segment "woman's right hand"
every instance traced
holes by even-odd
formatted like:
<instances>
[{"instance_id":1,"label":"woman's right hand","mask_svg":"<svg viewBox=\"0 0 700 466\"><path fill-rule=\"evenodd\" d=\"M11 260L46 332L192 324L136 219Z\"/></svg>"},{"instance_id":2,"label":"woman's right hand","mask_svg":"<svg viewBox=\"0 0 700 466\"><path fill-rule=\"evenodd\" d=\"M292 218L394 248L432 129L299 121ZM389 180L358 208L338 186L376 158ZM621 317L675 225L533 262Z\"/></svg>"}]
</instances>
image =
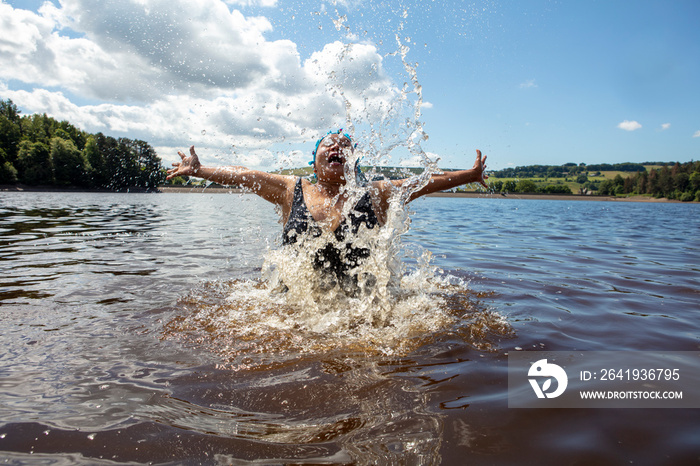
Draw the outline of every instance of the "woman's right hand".
<instances>
[{"instance_id":1,"label":"woman's right hand","mask_svg":"<svg viewBox=\"0 0 700 466\"><path fill-rule=\"evenodd\" d=\"M177 151L183 162L176 162L172 164L174 168L168 170L166 179L169 180L177 176L197 176L197 173L201 167L201 164L195 151L194 146L190 146L190 156L188 157L181 151Z\"/></svg>"}]
</instances>

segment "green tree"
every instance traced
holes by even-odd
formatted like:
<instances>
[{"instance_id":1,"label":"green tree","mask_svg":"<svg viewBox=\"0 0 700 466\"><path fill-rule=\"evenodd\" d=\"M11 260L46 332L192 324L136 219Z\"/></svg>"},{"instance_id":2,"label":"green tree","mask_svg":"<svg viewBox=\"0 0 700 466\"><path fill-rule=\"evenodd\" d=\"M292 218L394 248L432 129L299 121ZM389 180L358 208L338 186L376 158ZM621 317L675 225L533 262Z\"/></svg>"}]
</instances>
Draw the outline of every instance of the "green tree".
<instances>
[{"instance_id":1,"label":"green tree","mask_svg":"<svg viewBox=\"0 0 700 466\"><path fill-rule=\"evenodd\" d=\"M168 181L167 183L176 186L178 186L187 184L187 182L188 178L186 177L177 176Z\"/></svg>"},{"instance_id":2,"label":"green tree","mask_svg":"<svg viewBox=\"0 0 700 466\"><path fill-rule=\"evenodd\" d=\"M694 195L694 194L690 192L686 192L682 194L679 199L684 202L686 202L693 201L695 196Z\"/></svg>"},{"instance_id":3,"label":"green tree","mask_svg":"<svg viewBox=\"0 0 700 466\"><path fill-rule=\"evenodd\" d=\"M0 115L5 116L12 121L18 124L21 112L18 108L12 101L10 98L5 101L0 101Z\"/></svg>"},{"instance_id":4,"label":"green tree","mask_svg":"<svg viewBox=\"0 0 700 466\"><path fill-rule=\"evenodd\" d=\"M644 194L648 193L649 185L649 173L646 171L637 173L635 191L638 194Z\"/></svg>"},{"instance_id":5,"label":"green tree","mask_svg":"<svg viewBox=\"0 0 700 466\"><path fill-rule=\"evenodd\" d=\"M20 145L20 149L18 155L18 166L19 178L21 182L31 185L48 185L53 184L53 170L49 147L42 142L32 142L24 140Z\"/></svg>"},{"instance_id":6,"label":"green tree","mask_svg":"<svg viewBox=\"0 0 700 466\"><path fill-rule=\"evenodd\" d=\"M0 148L0 184L15 184L18 180L17 175L17 171L12 163L7 160L7 156L5 150L2 148Z\"/></svg>"},{"instance_id":7,"label":"green tree","mask_svg":"<svg viewBox=\"0 0 700 466\"><path fill-rule=\"evenodd\" d=\"M83 150L86 142L89 136L89 134L77 128L68 122L64 121L56 122L58 121L53 120L52 128L53 126L52 137L58 136L68 140L72 141L78 150Z\"/></svg>"},{"instance_id":8,"label":"green tree","mask_svg":"<svg viewBox=\"0 0 700 466\"><path fill-rule=\"evenodd\" d=\"M55 137L51 139L50 153L54 168L54 175L56 184L61 185L74 185L83 186L87 185L88 179L88 166L87 161L83 153L77 149L72 140L67 140L60 137Z\"/></svg>"},{"instance_id":9,"label":"green tree","mask_svg":"<svg viewBox=\"0 0 700 466\"><path fill-rule=\"evenodd\" d=\"M108 183L105 168L105 161L103 156L99 149L95 136L91 136L88 137L83 150L83 153L87 162L88 174L88 183L90 186L105 187Z\"/></svg>"},{"instance_id":10,"label":"green tree","mask_svg":"<svg viewBox=\"0 0 700 466\"><path fill-rule=\"evenodd\" d=\"M522 193L533 193L537 192L537 185L531 180L522 180L518 181L515 191Z\"/></svg>"},{"instance_id":11,"label":"green tree","mask_svg":"<svg viewBox=\"0 0 700 466\"><path fill-rule=\"evenodd\" d=\"M158 186L166 180L162 168L161 160L157 155L154 149L147 142L140 140L123 140L131 155L135 160L138 167L138 174L135 180L134 186L150 189L157 189Z\"/></svg>"},{"instance_id":12,"label":"green tree","mask_svg":"<svg viewBox=\"0 0 700 466\"><path fill-rule=\"evenodd\" d=\"M508 180L504 182L501 193L502 192L508 193L511 192L516 192L517 182L514 180Z\"/></svg>"},{"instance_id":13,"label":"green tree","mask_svg":"<svg viewBox=\"0 0 700 466\"><path fill-rule=\"evenodd\" d=\"M690 177L687 173L683 172L679 172L674 178L674 184L677 190L684 192L688 189L690 185L689 181Z\"/></svg>"},{"instance_id":14,"label":"green tree","mask_svg":"<svg viewBox=\"0 0 700 466\"><path fill-rule=\"evenodd\" d=\"M581 173L577 176L576 181L576 182L580 184L585 184L587 181L588 183L588 177L586 173Z\"/></svg>"},{"instance_id":15,"label":"green tree","mask_svg":"<svg viewBox=\"0 0 700 466\"><path fill-rule=\"evenodd\" d=\"M104 178L102 187L117 190L136 185L132 183L138 172L138 167L134 158L129 151L127 146L120 140L98 133L95 137L98 149L104 160L103 170L101 172Z\"/></svg>"},{"instance_id":16,"label":"green tree","mask_svg":"<svg viewBox=\"0 0 700 466\"><path fill-rule=\"evenodd\" d=\"M555 185L549 185L542 189L541 192L552 194L572 194L572 192L568 185L560 184Z\"/></svg>"},{"instance_id":17,"label":"green tree","mask_svg":"<svg viewBox=\"0 0 700 466\"><path fill-rule=\"evenodd\" d=\"M700 172L696 171L692 173L691 173L689 177L689 186L691 191L696 191L700 190Z\"/></svg>"},{"instance_id":18,"label":"green tree","mask_svg":"<svg viewBox=\"0 0 700 466\"><path fill-rule=\"evenodd\" d=\"M588 182L584 184L584 188L590 191L598 191L599 189L599 183L597 182L588 181Z\"/></svg>"},{"instance_id":19,"label":"green tree","mask_svg":"<svg viewBox=\"0 0 700 466\"><path fill-rule=\"evenodd\" d=\"M658 170L651 170L649 174L646 193L650 194L654 196L658 196L660 190L659 185L659 179Z\"/></svg>"},{"instance_id":20,"label":"green tree","mask_svg":"<svg viewBox=\"0 0 700 466\"><path fill-rule=\"evenodd\" d=\"M5 151L4 162L15 163L19 149L19 144L22 136L20 112L10 99L6 101L0 101L0 148Z\"/></svg>"},{"instance_id":21,"label":"green tree","mask_svg":"<svg viewBox=\"0 0 700 466\"><path fill-rule=\"evenodd\" d=\"M497 180L497 181L489 183L489 185L490 187L493 192L501 192L503 188L504 183L500 180Z\"/></svg>"},{"instance_id":22,"label":"green tree","mask_svg":"<svg viewBox=\"0 0 700 466\"><path fill-rule=\"evenodd\" d=\"M668 166L663 166L661 169L657 170L658 176L658 192L657 194L661 197L668 197L672 195L674 191L673 180L671 174L671 170L669 170Z\"/></svg>"},{"instance_id":23,"label":"green tree","mask_svg":"<svg viewBox=\"0 0 700 466\"><path fill-rule=\"evenodd\" d=\"M604 195L614 195L615 193L615 186L613 180L608 179L601 182L599 188L599 194Z\"/></svg>"},{"instance_id":24,"label":"green tree","mask_svg":"<svg viewBox=\"0 0 700 466\"><path fill-rule=\"evenodd\" d=\"M22 132L24 138L32 142L41 142L48 146L49 145L52 132L52 119L45 114L34 114L30 116L22 118Z\"/></svg>"},{"instance_id":25,"label":"green tree","mask_svg":"<svg viewBox=\"0 0 700 466\"><path fill-rule=\"evenodd\" d=\"M624 185L624 178L619 174L618 174L614 177L613 182L613 183L616 188Z\"/></svg>"}]
</instances>

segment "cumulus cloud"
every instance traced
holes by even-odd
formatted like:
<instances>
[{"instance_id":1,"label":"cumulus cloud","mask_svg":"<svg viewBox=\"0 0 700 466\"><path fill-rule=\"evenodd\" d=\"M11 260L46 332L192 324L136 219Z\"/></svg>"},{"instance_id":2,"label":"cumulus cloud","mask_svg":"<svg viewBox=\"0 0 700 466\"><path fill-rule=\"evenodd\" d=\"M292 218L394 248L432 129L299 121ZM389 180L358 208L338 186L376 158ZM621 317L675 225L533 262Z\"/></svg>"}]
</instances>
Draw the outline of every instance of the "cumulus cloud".
<instances>
[{"instance_id":1,"label":"cumulus cloud","mask_svg":"<svg viewBox=\"0 0 700 466\"><path fill-rule=\"evenodd\" d=\"M669 123L665 123L661 125L661 130L663 131L668 130L671 126L671 124Z\"/></svg>"},{"instance_id":2,"label":"cumulus cloud","mask_svg":"<svg viewBox=\"0 0 700 466\"><path fill-rule=\"evenodd\" d=\"M700 130L696 131L693 135L693 138L697 138L700 137Z\"/></svg>"},{"instance_id":3,"label":"cumulus cloud","mask_svg":"<svg viewBox=\"0 0 700 466\"><path fill-rule=\"evenodd\" d=\"M202 96L210 95L213 90L230 90L244 88L284 64L276 61L280 56L296 55L295 45L288 41L267 42L263 34L273 28L267 19L258 17L246 18L237 10L230 10L223 2L216 0L189 1L185 0L107 0L100 3L100 8L93 8L91 0L64 0L60 9L46 3L35 21L53 19L56 27L83 35L83 38L73 38L48 31L41 34L41 39L51 54L43 57L30 52L21 55L27 62L38 63L58 71L61 84L72 90L79 90L101 99L147 101L162 93L184 92ZM39 73L37 79L46 79L46 73Z\"/></svg>"},{"instance_id":4,"label":"cumulus cloud","mask_svg":"<svg viewBox=\"0 0 700 466\"><path fill-rule=\"evenodd\" d=\"M265 17L247 17L228 5L275 6L275 0L104 0L96 9L92 0L62 0L59 7L47 2L36 13L0 3L4 39L0 43L0 97L11 99L28 113L39 112L67 120L90 132L121 133L148 141L155 146L172 153L191 144L213 147L222 152L249 151L249 166L260 167L274 159L269 145L277 143L301 143L313 139L331 125L344 125L350 116L358 123L384 118L396 111L401 94L385 71L382 56L373 44L331 42L302 61L295 42L287 40L268 41L265 36L273 27ZM6 83L19 80L35 90L11 90ZM286 158L292 161L301 156L292 151Z\"/></svg>"},{"instance_id":5,"label":"cumulus cloud","mask_svg":"<svg viewBox=\"0 0 700 466\"><path fill-rule=\"evenodd\" d=\"M642 125L636 121L634 121L624 120L624 121L618 124L617 127L626 131L634 131L639 129L642 128Z\"/></svg>"}]
</instances>

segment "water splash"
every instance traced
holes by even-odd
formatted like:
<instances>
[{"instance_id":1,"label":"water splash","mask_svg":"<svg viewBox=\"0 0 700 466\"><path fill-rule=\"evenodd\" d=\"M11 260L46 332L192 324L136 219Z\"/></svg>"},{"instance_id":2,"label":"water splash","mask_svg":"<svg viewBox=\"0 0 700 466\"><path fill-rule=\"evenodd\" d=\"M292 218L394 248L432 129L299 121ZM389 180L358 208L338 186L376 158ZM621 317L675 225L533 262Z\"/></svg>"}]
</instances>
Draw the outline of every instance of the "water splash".
<instances>
[{"instance_id":1,"label":"water splash","mask_svg":"<svg viewBox=\"0 0 700 466\"><path fill-rule=\"evenodd\" d=\"M217 355L220 366L238 369L285 364L304 355L335 357L364 354L398 357L445 339L456 339L481 351L494 350L501 338L510 336L511 328L506 321L481 303L483 296L469 290L468 282L436 268L430 251L417 247L407 249L400 244L401 234L407 229L408 218L394 215L395 226L388 224L376 231L361 228L351 245L371 249L370 256L347 273L355 279L348 284L314 266L316 251L330 243L344 248L330 232L281 248L272 248L267 251L260 279L206 283L179 302L183 312L166 326L166 336L184 339L199 348L205 348ZM415 266L408 267L407 256L411 256Z\"/></svg>"},{"instance_id":2,"label":"water splash","mask_svg":"<svg viewBox=\"0 0 700 466\"><path fill-rule=\"evenodd\" d=\"M360 162L370 166L366 174L371 179L378 176L375 166L390 160L394 151L403 151L414 160L420 160L422 170L416 174L410 173L407 180L391 194L384 226L367 230L363 225L349 240L338 240L331 231L282 247L271 247L265 254L260 279L207 283L180 301L185 311L166 326L166 336L177 336L216 353L223 366L246 367L282 363L303 354L339 354L366 353L400 356L445 338L456 338L480 350L490 351L499 339L510 335L511 329L505 320L482 305L478 295L469 291L468 283L435 267L430 250L405 248L401 238L411 228L408 204L412 194L426 186L433 174L440 173L437 162L426 154L421 145L428 137L421 120L423 95L416 64L409 63L410 38L401 39L402 21L395 35L396 50L384 56L400 60L406 80L395 92L394 99L375 109L366 96L360 100L340 65L353 57L353 43L346 43L337 50L337 65L328 71L326 88L329 94L341 100L343 128L359 142L359 148L346 154L343 218L349 218L358 201L368 192L376 197L373 185L357 174L356 167ZM318 253L330 245L338 251L369 250L367 257L348 266L343 276L328 273L329 264L319 266ZM331 18L337 30L352 37L347 18L336 11L337 19ZM408 269L406 258L417 265Z\"/></svg>"}]
</instances>

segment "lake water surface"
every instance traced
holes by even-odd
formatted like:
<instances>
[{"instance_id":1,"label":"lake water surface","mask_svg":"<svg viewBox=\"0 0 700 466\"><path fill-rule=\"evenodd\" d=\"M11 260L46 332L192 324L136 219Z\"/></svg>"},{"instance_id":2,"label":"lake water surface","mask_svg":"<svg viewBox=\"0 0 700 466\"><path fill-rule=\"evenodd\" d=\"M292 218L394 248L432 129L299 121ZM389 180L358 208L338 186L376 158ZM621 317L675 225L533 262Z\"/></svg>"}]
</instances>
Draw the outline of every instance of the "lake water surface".
<instances>
[{"instance_id":1,"label":"lake water surface","mask_svg":"<svg viewBox=\"0 0 700 466\"><path fill-rule=\"evenodd\" d=\"M698 464L700 460L700 409L508 409L507 354L512 351L572 350L699 351L700 339L700 205L546 200L426 198L412 204L412 226L404 238L406 276L419 269L451 284L442 292L425 292L451 320L424 331L398 330L399 324L373 325L370 339L351 339L354 323L342 334L309 331L302 319L264 288L260 272L266 252L279 248L281 226L271 205L251 195L204 194L0 193L0 457L10 464L305 464ZM430 252L433 258L428 269L417 266ZM268 303L262 314L253 301ZM273 327L282 316L287 327Z\"/></svg>"}]
</instances>

